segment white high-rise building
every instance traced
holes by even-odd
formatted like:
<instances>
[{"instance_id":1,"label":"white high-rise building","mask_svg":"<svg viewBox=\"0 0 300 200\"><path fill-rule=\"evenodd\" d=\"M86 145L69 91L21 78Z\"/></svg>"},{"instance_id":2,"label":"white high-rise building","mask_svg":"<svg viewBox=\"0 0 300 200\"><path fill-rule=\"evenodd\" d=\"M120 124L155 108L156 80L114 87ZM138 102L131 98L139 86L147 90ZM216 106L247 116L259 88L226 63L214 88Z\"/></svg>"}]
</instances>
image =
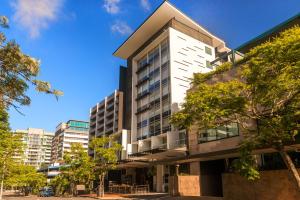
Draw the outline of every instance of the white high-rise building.
<instances>
[{"instance_id":1,"label":"white high-rise building","mask_svg":"<svg viewBox=\"0 0 300 200\"><path fill-rule=\"evenodd\" d=\"M125 129L131 130L131 138L127 148L128 158L131 162L124 163L120 166L125 168L127 178L138 184L143 184L147 182L153 182L153 189L159 192L164 191L167 184L167 179L163 178L170 175L174 164L160 164L156 165L156 173L155 177L147 177L141 167L148 168L154 164L174 160L184 157L186 153L186 138L185 131L177 130L169 124L169 120L171 115L179 110L181 103L183 103L187 90L190 89L191 79L194 73L202 73L211 71L214 67L211 64L217 57L229 51L224 41L212 34L172 5L169 1L164 1L129 37L114 53L114 56L127 60L127 68L125 100Z\"/></svg>"},{"instance_id":2,"label":"white high-rise building","mask_svg":"<svg viewBox=\"0 0 300 200\"><path fill-rule=\"evenodd\" d=\"M23 161L26 165L30 165L39 168L44 164L46 165L50 164L51 158L51 152L52 140L54 136L54 133L48 132L42 129L33 128L29 128L25 130L16 130L17 133L21 133L22 135L22 140L25 145L24 154L22 158Z\"/></svg>"}]
</instances>

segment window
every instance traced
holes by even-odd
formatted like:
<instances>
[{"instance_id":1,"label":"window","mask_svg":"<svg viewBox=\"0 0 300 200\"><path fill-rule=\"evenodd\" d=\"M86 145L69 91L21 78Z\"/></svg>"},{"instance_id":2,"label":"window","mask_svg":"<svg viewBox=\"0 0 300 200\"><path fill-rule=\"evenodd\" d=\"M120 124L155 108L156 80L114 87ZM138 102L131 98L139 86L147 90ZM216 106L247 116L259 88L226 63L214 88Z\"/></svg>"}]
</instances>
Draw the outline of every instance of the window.
<instances>
[{"instance_id":1,"label":"window","mask_svg":"<svg viewBox=\"0 0 300 200\"><path fill-rule=\"evenodd\" d=\"M237 123L231 123L224 126L221 126L216 128L203 130L199 131L198 136L198 143L204 143L206 142L218 140L232 137L237 136L239 135L239 131Z\"/></svg>"},{"instance_id":2,"label":"window","mask_svg":"<svg viewBox=\"0 0 300 200\"><path fill-rule=\"evenodd\" d=\"M209 47L205 46L205 53L211 55L212 55L212 49Z\"/></svg>"},{"instance_id":3,"label":"window","mask_svg":"<svg viewBox=\"0 0 300 200\"><path fill-rule=\"evenodd\" d=\"M166 63L169 59L169 51L168 42L167 40L165 41L161 44L161 62L162 64Z\"/></svg>"},{"instance_id":4,"label":"window","mask_svg":"<svg viewBox=\"0 0 300 200\"><path fill-rule=\"evenodd\" d=\"M210 61L206 61L206 67L212 69L212 66Z\"/></svg>"}]
</instances>

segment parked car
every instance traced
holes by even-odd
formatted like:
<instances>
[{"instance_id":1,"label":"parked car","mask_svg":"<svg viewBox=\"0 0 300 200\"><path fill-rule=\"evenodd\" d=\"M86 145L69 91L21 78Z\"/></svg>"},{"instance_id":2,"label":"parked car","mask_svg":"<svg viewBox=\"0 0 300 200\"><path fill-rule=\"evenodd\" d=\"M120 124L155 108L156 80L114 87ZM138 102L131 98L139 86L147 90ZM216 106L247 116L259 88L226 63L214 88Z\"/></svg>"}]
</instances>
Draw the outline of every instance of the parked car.
<instances>
[{"instance_id":1,"label":"parked car","mask_svg":"<svg viewBox=\"0 0 300 200\"><path fill-rule=\"evenodd\" d=\"M52 188L50 187L45 187L41 189L40 188L39 196L42 197L49 197L54 196L54 193Z\"/></svg>"}]
</instances>

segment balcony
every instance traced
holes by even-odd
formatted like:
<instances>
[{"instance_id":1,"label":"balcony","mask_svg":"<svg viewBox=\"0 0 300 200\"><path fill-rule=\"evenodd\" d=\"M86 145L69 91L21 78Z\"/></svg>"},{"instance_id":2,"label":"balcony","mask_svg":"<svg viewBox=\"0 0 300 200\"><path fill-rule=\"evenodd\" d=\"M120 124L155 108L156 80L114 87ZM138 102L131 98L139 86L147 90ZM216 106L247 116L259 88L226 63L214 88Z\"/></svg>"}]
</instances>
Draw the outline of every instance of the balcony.
<instances>
[{"instance_id":1,"label":"balcony","mask_svg":"<svg viewBox=\"0 0 300 200\"><path fill-rule=\"evenodd\" d=\"M159 146L152 149L150 149L150 148L139 152L128 154L129 159L130 158L137 157L148 156L146 155L161 153L167 151L167 144L163 144L159 145Z\"/></svg>"},{"instance_id":2,"label":"balcony","mask_svg":"<svg viewBox=\"0 0 300 200\"><path fill-rule=\"evenodd\" d=\"M137 108L137 112L135 113L136 115L144 112L148 110L151 106L148 104L146 105L145 105L139 108Z\"/></svg>"},{"instance_id":3,"label":"balcony","mask_svg":"<svg viewBox=\"0 0 300 200\"><path fill-rule=\"evenodd\" d=\"M175 141L175 143L169 145L169 149L174 149L179 148L186 147L186 141L184 137L183 139L179 139Z\"/></svg>"},{"instance_id":4,"label":"balcony","mask_svg":"<svg viewBox=\"0 0 300 200\"><path fill-rule=\"evenodd\" d=\"M106 135L107 134L112 134L113 132L113 127L111 127L105 130Z\"/></svg>"},{"instance_id":5,"label":"balcony","mask_svg":"<svg viewBox=\"0 0 300 200\"><path fill-rule=\"evenodd\" d=\"M138 81L136 85L136 87L137 87L149 80L149 76L147 75L145 76L139 80Z\"/></svg>"},{"instance_id":6,"label":"balcony","mask_svg":"<svg viewBox=\"0 0 300 200\"><path fill-rule=\"evenodd\" d=\"M137 69L136 74L137 74L146 69L147 69L147 68L150 64L149 63L145 63L145 64Z\"/></svg>"},{"instance_id":7,"label":"balcony","mask_svg":"<svg viewBox=\"0 0 300 200\"><path fill-rule=\"evenodd\" d=\"M211 62L211 66L214 68L219 66L226 62L231 62L232 64L236 64L237 61L241 60L244 56L245 55L237 51L233 50L232 50L228 52L216 52L217 59Z\"/></svg>"},{"instance_id":8,"label":"balcony","mask_svg":"<svg viewBox=\"0 0 300 200\"><path fill-rule=\"evenodd\" d=\"M162 128L162 133L167 133L165 132L171 131L171 126L169 125L165 126Z\"/></svg>"},{"instance_id":9,"label":"balcony","mask_svg":"<svg viewBox=\"0 0 300 200\"><path fill-rule=\"evenodd\" d=\"M141 99L149 94L150 94L149 90L146 90L138 94L136 100L137 100Z\"/></svg>"},{"instance_id":10,"label":"balcony","mask_svg":"<svg viewBox=\"0 0 300 200\"><path fill-rule=\"evenodd\" d=\"M147 139L148 137L148 135L145 135L137 137L137 141Z\"/></svg>"}]
</instances>

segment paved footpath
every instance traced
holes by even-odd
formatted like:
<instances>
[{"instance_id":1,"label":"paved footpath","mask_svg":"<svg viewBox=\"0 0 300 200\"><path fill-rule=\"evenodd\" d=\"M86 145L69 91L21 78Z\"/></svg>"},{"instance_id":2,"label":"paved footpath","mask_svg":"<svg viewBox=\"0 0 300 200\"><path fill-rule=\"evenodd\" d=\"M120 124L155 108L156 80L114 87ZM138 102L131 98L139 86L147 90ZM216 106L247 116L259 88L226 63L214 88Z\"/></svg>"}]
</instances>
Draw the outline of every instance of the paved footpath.
<instances>
[{"instance_id":1,"label":"paved footpath","mask_svg":"<svg viewBox=\"0 0 300 200\"><path fill-rule=\"evenodd\" d=\"M148 195L133 195L127 196L111 195L107 195L103 198L100 199L107 200L222 200L222 198L206 197L171 197L165 194L152 194ZM6 196L5 195L4 200L96 200L100 198L92 197L69 197L71 198L63 197L44 197L30 196L26 197L22 196Z\"/></svg>"}]
</instances>

